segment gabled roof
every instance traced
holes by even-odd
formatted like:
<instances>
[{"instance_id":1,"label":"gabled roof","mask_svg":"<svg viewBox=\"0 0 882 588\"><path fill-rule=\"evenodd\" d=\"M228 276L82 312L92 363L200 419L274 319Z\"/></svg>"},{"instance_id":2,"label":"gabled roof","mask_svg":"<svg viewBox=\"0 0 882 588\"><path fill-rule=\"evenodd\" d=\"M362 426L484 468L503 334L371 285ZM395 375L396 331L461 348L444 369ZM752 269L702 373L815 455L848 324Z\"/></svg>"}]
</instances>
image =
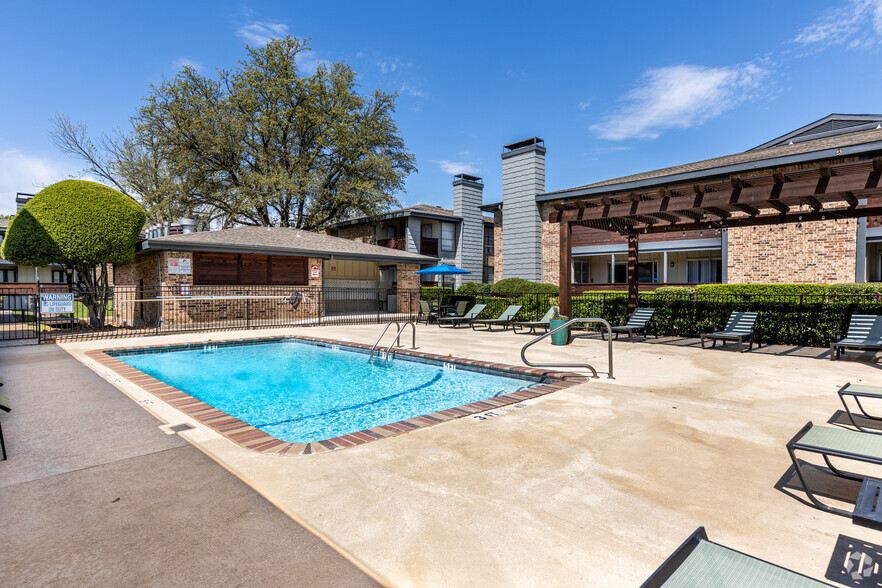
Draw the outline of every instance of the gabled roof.
<instances>
[{"instance_id":1,"label":"gabled roof","mask_svg":"<svg viewBox=\"0 0 882 588\"><path fill-rule=\"evenodd\" d=\"M798 142L789 143L754 149L739 153L602 181L578 187L537 195L537 201L543 201L611 192L642 189L650 187L723 176L734 173L760 169L877 152L882 152L882 129L874 126L870 129L839 133ZM882 115L865 115L879 116L882 121ZM773 140L779 142L780 137Z\"/></svg>"},{"instance_id":2,"label":"gabled roof","mask_svg":"<svg viewBox=\"0 0 882 588\"><path fill-rule=\"evenodd\" d=\"M461 221L462 218L454 214L454 211L443 207L423 204L420 204L412 206L398 209L377 215L359 217L336 223L330 226L336 228L367 223L373 223L381 221L412 216L454 222Z\"/></svg>"},{"instance_id":3,"label":"gabled roof","mask_svg":"<svg viewBox=\"0 0 882 588\"><path fill-rule=\"evenodd\" d=\"M238 227L229 229L173 235L146 240L141 243L140 253L156 250L204 251L307 256L328 259L346 259L400 263L437 263L436 258L303 230L280 227Z\"/></svg>"},{"instance_id":4,"label":"gabled roof","mask_svg":"<svg viewBox=\"0 0 882 588\"><path fill-rule=\"evenodd\" d=\"M838 114L834 113L807 125L755 147L750 151L772 147L793 144L800 142L867 130L882 128L882 115L864 114L860 115Z\"/></svg>"}]
</instances>

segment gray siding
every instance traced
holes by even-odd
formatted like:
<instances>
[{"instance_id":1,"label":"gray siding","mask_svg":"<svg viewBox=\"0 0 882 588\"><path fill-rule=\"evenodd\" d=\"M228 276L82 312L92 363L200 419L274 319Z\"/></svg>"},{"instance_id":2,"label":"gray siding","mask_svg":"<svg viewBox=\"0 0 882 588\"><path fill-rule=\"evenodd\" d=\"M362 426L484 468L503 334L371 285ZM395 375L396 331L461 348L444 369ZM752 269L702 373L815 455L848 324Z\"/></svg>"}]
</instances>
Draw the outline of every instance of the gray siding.
<instances>
[{"instance_id":1,"label":"gray siding","mask_svg":"<svg viewBox=\"0 0 882 588\"><path fill-rule=\"evenodd\" d=\"M518 277L534 281L543 281L541 234L542 230L540 213L535 199L537 195L545 191L545 147L533 146L503 154L503 278Z\"/></svg>"},{"instance_id":2,"label":"gray siding","mask_svg":"<svg viewBox=\"0 0 882 588\"><path fill-rule=\"evenodd\" d=\"M454 213L462 218L454 263L458 267L473 273L457 276L457 283L482 281L483 273L483 213L479 208L483 203L483 184L462 179L454 181Z\"/></svg>"}]
</instances>

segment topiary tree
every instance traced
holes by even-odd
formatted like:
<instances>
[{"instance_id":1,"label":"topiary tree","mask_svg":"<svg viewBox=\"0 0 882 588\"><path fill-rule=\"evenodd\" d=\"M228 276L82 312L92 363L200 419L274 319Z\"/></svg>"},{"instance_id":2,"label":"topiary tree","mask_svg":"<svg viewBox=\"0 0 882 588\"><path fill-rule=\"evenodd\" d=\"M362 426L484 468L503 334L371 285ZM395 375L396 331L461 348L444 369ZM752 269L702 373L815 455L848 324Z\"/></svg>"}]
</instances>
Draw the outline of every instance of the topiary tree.
<instances>
[{"instance_id":1,"label":"topiary tree","mask_svg":"<svg viewBox=\"0 0 882 588\"><path fill-rule=\"evenodd\" d=\"M108 285L109 265L114 264L128 264L134 260L135 246L145 221L145 211L133 199L107 186L83 180L66 180L52 185L42 190L19 211L10 222L0 250L2 257L20 265L42 266L57 263L76 272L76 288L89 312L91 326L103 327L111 290Z\"/></svg>"}]
</instances>

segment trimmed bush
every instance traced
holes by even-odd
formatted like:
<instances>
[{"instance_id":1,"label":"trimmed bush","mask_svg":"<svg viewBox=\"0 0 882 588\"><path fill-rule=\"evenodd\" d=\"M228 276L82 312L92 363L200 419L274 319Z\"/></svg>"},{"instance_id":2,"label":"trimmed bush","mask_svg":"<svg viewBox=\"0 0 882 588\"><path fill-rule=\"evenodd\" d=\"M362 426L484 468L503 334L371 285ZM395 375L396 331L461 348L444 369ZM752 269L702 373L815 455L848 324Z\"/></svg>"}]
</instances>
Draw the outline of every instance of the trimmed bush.
<instances>
[{"instance_id":1,"label":"trimmed bush","mask_svg":"<svg viewBox=\"0 0 882 588\"><path fill-rule=\"evenodd\" d=\"M745 294L753 296L761 295L766 296L789 296L808 295L821 296L827 293L828 286L824 284L700 284L695 287L695 292L700 295L721 294Z\"/></svg>"},{"instance_id":2,"label":"trimmed bush","mask_svg":"<svg viewBox=\"0 0 882 588\"><path fill-rule=\"evenodd\" d=\"M491 285L489 284L477 282L466 282L456 289L456 296L465 296L488 295L491 293Z\"/></svg>"},{"instance_id":3,"label":"trimmed bush","mask_svg":"<svg viewBox=\"0 0 882 588\"><path fill-rule=\"evenodd\" d=\"M540 283L534 282L520 278L505 278L493 284L490 291L494 295L529 294L558 294L558 286L553 284Z\"/></svg>"}]
</instances>

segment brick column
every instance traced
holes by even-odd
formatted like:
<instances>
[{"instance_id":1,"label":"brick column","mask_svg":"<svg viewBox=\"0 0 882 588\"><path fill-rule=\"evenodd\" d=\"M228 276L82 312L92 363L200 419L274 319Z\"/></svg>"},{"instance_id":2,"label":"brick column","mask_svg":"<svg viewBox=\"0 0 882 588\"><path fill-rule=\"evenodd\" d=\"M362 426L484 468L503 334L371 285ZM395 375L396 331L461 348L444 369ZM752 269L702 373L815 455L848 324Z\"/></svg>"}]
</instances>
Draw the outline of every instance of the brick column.
<instances>
[{"instance_id":1,"label":"brick column","mask_svg":"<svg viewBox=\"0 0 882 588\"><path fill-rule=\"evenodd\" d=\"M400 263L396 265L397 273L398 305L399 312L408 312L411 314L418 314L419 308L420 276L414 272L419 270L419 264L412 264ZM405 299L402 295L403 291L407 292Z\"/></svg>"}]
</instances>

